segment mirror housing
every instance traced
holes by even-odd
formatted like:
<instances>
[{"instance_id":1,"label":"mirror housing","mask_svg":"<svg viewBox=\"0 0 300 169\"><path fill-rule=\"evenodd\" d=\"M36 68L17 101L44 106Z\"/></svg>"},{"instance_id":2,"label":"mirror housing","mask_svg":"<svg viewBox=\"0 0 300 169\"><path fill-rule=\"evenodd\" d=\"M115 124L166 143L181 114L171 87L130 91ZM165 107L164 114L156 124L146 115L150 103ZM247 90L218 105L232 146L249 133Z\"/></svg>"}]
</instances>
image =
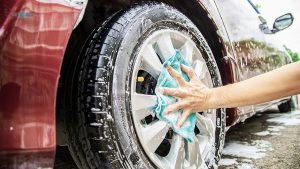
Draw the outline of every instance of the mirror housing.
<instances>
[{"instance_id":1,"label":"mirror housing","mask_svg":"<svg viewBox=\"0 0 300 169\"><path fill-rule=\"evenodd\" d=\"M285 29L292 25L294 18L292 14L290 13L286 13L288 14L285 14L281 16L276 19L275 20L273 25L273 29L272 32L275 33L277 32Z\"/></svg>"}]
</instances>

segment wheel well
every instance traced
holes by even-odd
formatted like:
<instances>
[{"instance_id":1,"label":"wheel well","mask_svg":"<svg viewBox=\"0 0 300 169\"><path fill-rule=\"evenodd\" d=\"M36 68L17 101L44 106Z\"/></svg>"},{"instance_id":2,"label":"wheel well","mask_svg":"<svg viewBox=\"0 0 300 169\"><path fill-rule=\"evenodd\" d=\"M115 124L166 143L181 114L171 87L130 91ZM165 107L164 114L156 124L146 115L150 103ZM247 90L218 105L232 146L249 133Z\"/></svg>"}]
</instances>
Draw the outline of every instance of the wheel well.
<instances>
[{"instance_id":1,"label":"wheel well","mask_svg":"<svg viewBox=\"0 0 300 169\"><path fill-rule=\"evenodd\" d=\"M69 110L68 105L72 105L71 101L70 96L67 96L65 92L68 88L67 84L71 84L75 73L77 63L80 63L82 59L79 56L80 51L86 40L95 27L103 22L108 18L118 11L123 9L139 1L140 0L89 0L82 20L78 26L73 31L69 40L64 57L61 72L57 97L57 140L58 144L64 144L65 133L64 118L66 117ZM233 83L232 76L227 73L232 72L230 66L224 62L222 58L226 55L226 50L222 38L217 33L218 30L216 25L213 20L209 16L209 14L197 0L186 1L178 0L158 0L155 2L163 2L176 8L188 17L199 29L207 41L214 55L221 73L223 84ZM154 0L147 0L152 1Z\"/></svg>"},{"instance_id":2,"label":"wheel well","mask_svg":"<svg viewBox=\"0 0 300 169\"><path fill-rule=\"evenodd\" d=\"M64 66L66 65L70 65L70 60L76 59L75 54L79 52L85 41L93 29L104 21L118 11L130 6L130 5L140 1L138 0L89 0L84 16L81 22L78 26L72 33L64 58L61 73L62 76L64 76L65 69L70 66ZM201 5L199 1L195 0L188 1L176 0L154 0L157 2L163 2L172 6L179 10L189 18L198 28L200 30L207 41L218 63L219 68L221 72L226 72L226 74L222 74L223 84L233 83L233 77L228 77L228 72L232 69L229 64L224 63L222 58L227 55L227 52L222 38L217 33L218 29L216 25L209 15L208 11ZM155 1L153 0L145 0L148 1Z\"/></svg>"}]
</instances>

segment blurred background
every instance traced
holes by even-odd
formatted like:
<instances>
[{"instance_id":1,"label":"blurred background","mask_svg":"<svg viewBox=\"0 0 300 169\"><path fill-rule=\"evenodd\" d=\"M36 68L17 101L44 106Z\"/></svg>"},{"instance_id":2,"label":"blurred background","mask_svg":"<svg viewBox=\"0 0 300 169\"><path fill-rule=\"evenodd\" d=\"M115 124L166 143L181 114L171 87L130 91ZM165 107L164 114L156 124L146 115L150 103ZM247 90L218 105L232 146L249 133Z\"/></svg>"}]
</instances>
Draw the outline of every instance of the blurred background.
<instances>
[{"instance_id":1,"label":"blurred background","mask_svg":"<svg viewBox=\"0 0 300 169\"><path fill-rule=\"evenodd\" d=\"M271 36L269 37L278 39L278 45L283 44L285 45L287 49L290 49L290 54L297 55L299 58L300 48L300 1L298 0L284 0L286 1L278 0L253 0L253 3L256 4L262 15L268 22L269 27L273 27L273 23L276 18L286 13L292 13L295 19L294 18L294 23L287 29L283 31L278 32L275 37Z\"/></svg>"}]
</instances>

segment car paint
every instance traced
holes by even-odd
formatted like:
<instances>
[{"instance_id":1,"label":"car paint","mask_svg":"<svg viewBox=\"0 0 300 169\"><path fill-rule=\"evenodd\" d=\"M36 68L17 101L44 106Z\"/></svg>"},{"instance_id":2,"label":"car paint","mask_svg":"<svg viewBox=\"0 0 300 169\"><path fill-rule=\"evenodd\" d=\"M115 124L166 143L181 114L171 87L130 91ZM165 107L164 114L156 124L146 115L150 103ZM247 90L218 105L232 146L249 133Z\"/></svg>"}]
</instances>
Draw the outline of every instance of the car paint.
<instances>
[{"instance_id":1,"label":"car paint","mask_svg":"<svg viewBox=\"0 0 300 169\"><path fill-rule=\"evenodd\" d=\"M85 9L83 5L72 4L72 1L62 0L18 0L10 1L0 0L0 2L5 10L1 10L1 15L6 17L0 18L0 109L0 135L7 139L0 140L0 161L4 159L7 160L7 153L16 154L22 154L19 152L48 152L47 158L52 160L47 162L52 165L56 143L55 132L55 109L56 95L61 66L66 47L71 33L75 24L79 22L78 18L79 14ZM203 9L207 12L208 18L213 24L216 29L219 38L218 43L222 43L222 66L220 69L222 76L226 76L223 80L224 85L240 81L261 73L271 70L281 65L282 62L275 64L272 57L268 56L270 59L265 62L259 63L262 59L256 56L257 53L266 54L266 52L277 55L281 58L288 58L283 53L274 48L268 48L269 45L272 46L272 42L267 40L266 35L259 30L259 23L258 16L246 0L242 2L231 0L200 0L199 3ZM243 115L252 115L257 106L251 106L238 109L227 109L227 125L232 125L240 120ZM248 69L258 63L265 65L270 69L264 70L262 68ZM244 16L245 14L249 16L237 22L236 16ZM264 44L264 48L256 48L260 44ZM240 9L237 3L241 3L243 8ZM236 10L230 10L234 5ZM250 24L249 18L254 19Z\"/></svg>"},{"instance_id":2,"label":"car paint","mask_svg":"<svg viewBox=\"0 0 300 169\"><path fill-rule=\"evenodd\" d=\"M206 10L210 20L214 23L217 30L217 32L219 36L219 42L223 43L224 48L223 53L222 51L223 57L222 62L223 66L219 67L220 71L223 81L223 85L234 83L239 81L239 77L241 76L241 72L236 59L236 53L234 48L230 40L230 37L224 23L224 21L220 14L220 11L215 1L213 0L201 0L203 1L198 1L201 5L204 10ZM234 124L239 120L241 111L237 108L230 108L226 109L226 126L230 126ZM226 77L225 79L223 78Z\"/></svg>"},{"instance_id":3,"label":"car paint","mask_svg":"<svg viewBox=\"0 0 300 169\"><path fill-rule=\"evenodd\" d=\"M276 45L279 43L274 42L274 37L271 41L270 37L274 34L267 34L259 28L263 23L260 19L264 17L250 0L237 1L235 0L215 0L217 6L221 15L232 45L234 50L234 57L237 64L239 75L235 81L240 81L248 79L252 77L272 70L286 64L290 63L289 56L282 50L280 50L280 46ZM268 103L263 103L263 104L239 107L239 116L240 120L237 120L235 123L251 116L258 110L262 109L270 104ZM236 18L238 15L239 19Z\"/></svg>"},{"instance_id":4,"label":"car paint","mask_svg":"<svg viewBox=\"0 0 300 169\"><path fill-rule=\"evenodd\" d=\"M56 142L55 124L56 100L56 94L61 65L68 40L81 9L78 5L70 3L66 1L34 0L1 0L0 39L0 121L0 131L2 139L0 139L0 161L1 165L5 165L8 154L24 154L24 152L48 152L52 158L54 157Z\"/></svg>"}]
</instances>

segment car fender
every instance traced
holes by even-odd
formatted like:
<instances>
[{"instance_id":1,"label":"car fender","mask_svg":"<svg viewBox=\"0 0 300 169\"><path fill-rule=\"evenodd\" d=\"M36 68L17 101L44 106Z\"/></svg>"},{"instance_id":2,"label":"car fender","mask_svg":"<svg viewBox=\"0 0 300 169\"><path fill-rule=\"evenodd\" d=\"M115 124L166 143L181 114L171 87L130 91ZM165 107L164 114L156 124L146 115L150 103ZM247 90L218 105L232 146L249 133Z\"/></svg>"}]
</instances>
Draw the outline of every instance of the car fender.
<instances>
[{"instance_id":1,"label":"car fender","mask_svg":"<svg viewBox=\"0 0 300 169\"><path fill-rule=\"evenodd\" d=\"M47 157L49 161L43 164L52 164L56 145L55 122L55 114L56 110L55 103L59 76L62 61L68 40L83 6L82 4L71 1L63 0L17 0L11 1L1 0L1 6L6 10L1 10L2 14L0 25L0 126L0 131L1 137L5 138L0 140L0 163L5 166L9 165L10 161L6 153L21 154L43 152L47 151ZM28 164L35 161L33 157L32 161L28 159ZM17 160L14 165L22 162Z\"/></svg>"}]
</instances>

